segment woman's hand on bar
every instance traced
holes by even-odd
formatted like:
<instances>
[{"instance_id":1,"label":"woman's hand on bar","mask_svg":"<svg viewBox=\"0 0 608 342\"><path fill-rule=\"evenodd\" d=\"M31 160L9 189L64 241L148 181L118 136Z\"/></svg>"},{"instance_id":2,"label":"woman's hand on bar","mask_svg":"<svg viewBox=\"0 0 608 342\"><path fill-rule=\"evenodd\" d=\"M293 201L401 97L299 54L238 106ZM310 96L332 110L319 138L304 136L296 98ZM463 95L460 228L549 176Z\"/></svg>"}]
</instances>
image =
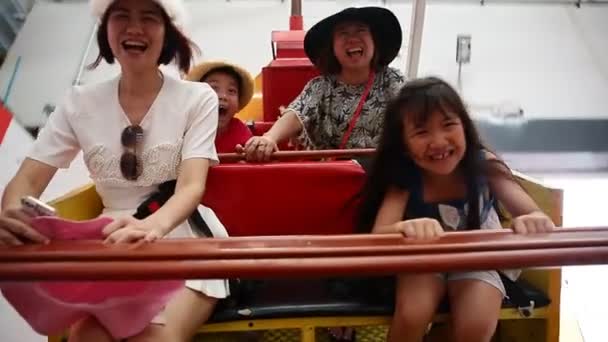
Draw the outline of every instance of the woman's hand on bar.
<instances>
[{"instance_id":1,"label":"woman's hand on bar","mask_svg":"<svg viewBox=\"0 0 608 342\"><path fill-rule=\"evenodd\" d=\"M271 156L274 152L278 151L278 146L276 141L271 137L267 135L257 136L250 138L247 142L244 147L240 145L237 145L237 153L244 153L246 160L250 162L254 161L261 162L265 162L269 161Z\"/></svg>"},{"instance_id":2,"label":"woman's hand on bar","mask_svg":"<svg viewBox=\"0 0 608 342\"><path fill-rule=\"evenodd\" d=\"M437 220L429 218L421 218L419 219L414 219L402 221L397 224L396 228L397 232L401 232L404 236L418 240L433 239L437 238L445 234L444 233L443 229Z\"/></svg>"},{"instance_id":3,"label":"woman's hand on bar","mask_svg":"<svg viewBox=\"0 0 608 342\"><path fill-rule=\"evenodd\" d=\"M521 234L547 233L552 231L556 228L552 221L547 215L540 211L536 211L529 214L519 216L513 219L512 228L516 233Z\"/></svg>"},{"instance_id":4,"label":"woman's hand on bar","mask_svg":"<svg viewBox=\"0 0 608 342\"><path fill-rule=\"evenodd\" d=\"M165 230L152 223L148 220L139 220L131 216L127 216L118 219L107 225L103 230L103 234L106 238L104 243L108 244L125 243L134 243L143 240L148 242L152 242L162 238L166 232Z\"/></svg>"}]
</instances>

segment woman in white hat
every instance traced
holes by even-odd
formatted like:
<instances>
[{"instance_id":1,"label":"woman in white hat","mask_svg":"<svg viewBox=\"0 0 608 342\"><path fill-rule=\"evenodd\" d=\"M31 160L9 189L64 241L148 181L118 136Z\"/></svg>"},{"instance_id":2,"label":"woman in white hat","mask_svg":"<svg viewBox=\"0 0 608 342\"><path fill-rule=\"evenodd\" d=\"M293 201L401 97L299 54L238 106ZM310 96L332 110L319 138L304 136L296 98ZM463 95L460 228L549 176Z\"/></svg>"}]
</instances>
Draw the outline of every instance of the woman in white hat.
<instances>
[{"instance_id":1,"label":"woman in white hat","mask_svg":"<svg viewBox=\"0 0 608 342\"><path fill-rule=\"evenodd\" d=\"M93 11L100 21L97 37L100 53L94 67L104 60L109 63L117 61L121 68L121 74L106 82L76 87L70 90L62 105L50 117L31 152L5 190L0 217L0 244L40 243L47 240L28 225L28 218L21 212L20 199L25 196L40 196L57 170L68 167L79 151L83 151L84 159L105 208L103 213L116 219L103 230L108 243L124 243L145 240L151 241L165 237L179 238L195 237L186 220L197 207L203 194L209 166L218 160L214 144L218 118L218 98L208 84L183 81L164 74L159 69L159 65L175 61L182 73L188 72L195 46L180 30L184 13L181 0L91 0ZM142 332L127 341L188 341L211 314L218 299L228 296L227 282L223 280L186 281L186 286ZM141 221L132 216L139 204L157 190L158 185L172 179L177 179L175 194L158 210ZM71 329L70 341L113 341L102 325L90 318L79 322Z\"/></svg>"},{"instance_id":2,"label":"woman in white hat","mask_svg":"<svg viewBox=\"0 0 608 342\"><path fill-rule=\"evenodd\" d=\"M390 10L379 7L363 7L361 8L348 8L322 20L312 27L306 34L304 44L306 54L320 71L322 75L311 80L304 88L298 97L283 111L283 115L264 136L254 137L247 142L243 150L249 160L268 160L273 152L277 150L277 143L299 135L305 146L314 149L365 148L376 147L380 136L384 110L390 98L396 94L404 82L404 76L396 69L387 66L397 55L402 45L402 32L397 18Z\"/></svg>"}]
</instances>

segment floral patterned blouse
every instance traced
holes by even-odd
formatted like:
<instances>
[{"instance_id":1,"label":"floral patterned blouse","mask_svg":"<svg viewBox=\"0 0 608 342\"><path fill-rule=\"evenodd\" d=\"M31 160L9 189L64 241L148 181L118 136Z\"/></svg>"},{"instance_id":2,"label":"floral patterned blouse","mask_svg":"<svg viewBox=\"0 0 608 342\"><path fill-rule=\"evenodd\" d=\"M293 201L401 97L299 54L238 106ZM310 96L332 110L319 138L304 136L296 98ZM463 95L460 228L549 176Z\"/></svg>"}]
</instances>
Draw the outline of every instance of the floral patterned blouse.
<instances>
[{"instance_id":1,"label":"floral patterned blouse","mask_svg":"<svg viewBox=\"0 0 608 342\"><path fill-rule=\"evenodd\" d=\"M335 75L324 75L315 78L308 82L298 97L288 106L288 110L292 110L296 113L303 124L304 129L299 138L299 143L310 149L338 149L367 84L349 85L338 81ZM400 90L405 80L404 75L397 69L387 67L377 73L368 96L364 104L359 118L346 144L346 148L372 148L378 145L383 123L384 113L388 103Z\"/></svg>"}]
</instances>

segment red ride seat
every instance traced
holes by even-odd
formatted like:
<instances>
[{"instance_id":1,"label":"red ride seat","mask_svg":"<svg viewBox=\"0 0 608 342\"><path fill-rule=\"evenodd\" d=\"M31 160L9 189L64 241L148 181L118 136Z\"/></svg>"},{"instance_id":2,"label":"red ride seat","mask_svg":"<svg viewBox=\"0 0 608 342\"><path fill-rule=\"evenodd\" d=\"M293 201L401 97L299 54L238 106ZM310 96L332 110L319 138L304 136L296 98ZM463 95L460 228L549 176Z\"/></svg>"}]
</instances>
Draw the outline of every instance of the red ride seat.
<instances>
[{"instance_id":1,"label":"red ride seat","mask_svg":"<svg viewBox=\"0 0 608 342\"><path fill-rule=\"evenodd\" d=\"M355 198L362 186L365 178L365 172L356 162L348 161L316 162L289 162L262 164L253 164L245 163L220 165L211 168L204 197L201 203L212 208L231 236L348 234L353 232L357 202Z\"/></svg>"},{"instance_id":2,"label":"red ride seat","mask_svg":"<svg viewBox=\"0 0 608 342\"><path fill-rule=\"evenodd\" d=\"M362 187L365 177L364 171L358 164L348 161L314 162L284 162L265 164L224 164L211 168L205 194L202 203L213 209L231 236L273 235L346 234L353 233L354 219L358 202L353 200ZM336 316L388 316L394 313L394 277L318 278L302 279L298 277L292 279L241 279L237 282L231 282L231 297L220 302L209 322L228 322L242 320ZM536 306L545 306L550 302L545 295L528 286L523 289ZM441 306L442 312L446 312L446 307ZM294 291L303 295L294 296Z\"/></svg>"}]
</instances>

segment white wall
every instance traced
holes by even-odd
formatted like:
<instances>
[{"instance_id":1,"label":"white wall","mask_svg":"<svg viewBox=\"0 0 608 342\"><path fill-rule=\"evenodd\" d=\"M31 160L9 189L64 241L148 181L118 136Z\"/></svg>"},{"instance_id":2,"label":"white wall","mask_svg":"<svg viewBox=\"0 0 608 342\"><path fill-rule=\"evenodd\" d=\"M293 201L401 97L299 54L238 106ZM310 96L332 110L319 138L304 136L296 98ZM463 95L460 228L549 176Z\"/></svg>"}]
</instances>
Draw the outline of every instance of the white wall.
<instances>
[{"instance_id":1,"label":"white wall","mask_svg":"<svg viewBox=\"0 0 608 342\"><path fill-rule=\"evenodd\" d=\"M0 72L0 89L3 97L8 87L10 78L16 67L18 58L22 57L7 103L19 121L25 125L36 125L44 122L42 110L46 103L56 103L63 96L75 77L78 65L83 54L89 34L94 21L88 12L88 3L52 3L44 1L40 1L35 4L18 36L10 50Z\"/></svg>"},{"instance_id":2,"label":"white wall","mask_svg":"<svg viewBox=\"0 0 608 342\"><path fill-rule=\"evenodd\" d=\"M462 69L463 94L472 105L493 107L505 105L522 107L528 117L545 118L608 118L608 38L608 6L583 6L580 10L571 5L510 5L492 4L481 7L478 3L460 4L428 1L421 54L420 75L439 75L456 84L458 66L455 61L456 36L460 33L472 34L472 62ZM0 72L0 89L5 89L17 55L23 58L9 103L22 121L28 125L44 122L41 111L46 102L56 103L73 80L93 23L86 3L73 2L55 3L39 1L34 8ZM270 35L272 30L287 29L291 1L263 0L191 0L187 2L190 17L189 30L203 52L203 58L226 58L241 64L256 75L271 58ZM305 0L303 6L305 28L309 27L325 16L349 5L381 5L382 1ZM411 4L393 2L387 4L399 17L406 40L408 36ZM103 67L84 74L83 82L93 82L115 74L119 69ZM403 54L392 64L404 69L406 44L404 40ZM97 50L91 49L88 62L95 56Z\"/></svg>"},{"instance_id":3,"label":"white wall","mask_svg":"<svg viewBox=\"0 0 608 342\"><path fill-rule=\"evenodd\" d=\"M0 296L0 328L2 329L0 332L0 340L4 342L46 342L47 339L33 331L30 326L26 323L2 296Z\"/></svg>"},{"instance_id":4,"label":"white wall","mask_svg":"<svg viewBox=\"0 0 608 342\"><path fill-rule=\"evenodd\" d=\"M487 5L436 3L430 2L427 8L420 63L420 75L439 75L456 84L458 66L455 61L455 40L458 33L471 34L473 38L472 63L462 67L462 93L471 105L495 107L522 107L528 117L543 118L608 117L608 96L608 59L608 6L576 8L570 5L557 6L529 5ZM286 29L288 25L289 1L282 4L276 1L230 1L190 1L189 8L192 19L190 24L191 34L202 48L204 58L230 58L256 73L271 59L270 32L274 29ZM380 5L380 1L314 1L304 1L303 11L305 27L309 27L325 16L349 5ZM397 15L402 25L405 40L408 36L411 6L407 4L392 4L388 5ZM404 69L407 41L404 41L402 52L392 65Z\"/></svg>"},{"instance_id":5,"label":"white wall","mask_svg":"<svg viewBox=\"0 0 608 342\"><path fill-rule=\"evenodd\" d=\"M420 70L422 74L438 74L456 83L458 69L455 60L456 35L460 33L472 34L472 64L463 66L463 93L470 102L481 104L513 103L522 107L528 116L541 117L608 117L608 38L608 6L577 9L573 6L496 5L480 6L438 4L429 7L423 41Z\"/></svg>"}]
</instances>

